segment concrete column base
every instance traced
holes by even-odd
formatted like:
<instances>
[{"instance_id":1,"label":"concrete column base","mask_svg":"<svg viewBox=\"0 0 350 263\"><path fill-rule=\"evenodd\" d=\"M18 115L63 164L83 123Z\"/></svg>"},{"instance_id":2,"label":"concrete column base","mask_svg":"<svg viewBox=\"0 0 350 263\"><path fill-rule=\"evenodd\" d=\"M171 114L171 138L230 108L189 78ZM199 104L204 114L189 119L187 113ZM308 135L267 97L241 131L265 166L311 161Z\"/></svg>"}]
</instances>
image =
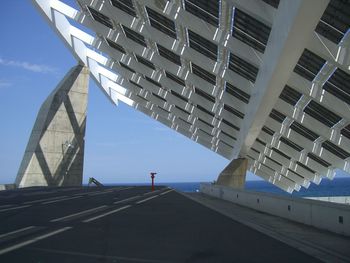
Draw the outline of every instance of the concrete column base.
<instances>
[{"instance_id":1,"label":"concrete column base","mask_svg":"<svg viewBox=\"0 0 350 263\"><path fill-rule=\"evenodd\" d=\"M248 165L248 160L244 158L242 158L238 159L232 160L220 174L217 180L216 184L230 187L238 189L243 189L245 184L246 178L246 173Z\"/></svg>"},{"instance_id":2,"label":"concrete column base","mask_svg":"<svg viewBox=\"0 0 350 263\"><path fill-rule=\"evenodd\" d=\"M82 184L84 152L84 141L86 122L86 116L88 96L88 92L89 70L83 66L79 65L70 70L64 78L46 100L41 107L32 131L15 183L19 187L42 186L77 186Z\"/></svg>"}]
</instances>

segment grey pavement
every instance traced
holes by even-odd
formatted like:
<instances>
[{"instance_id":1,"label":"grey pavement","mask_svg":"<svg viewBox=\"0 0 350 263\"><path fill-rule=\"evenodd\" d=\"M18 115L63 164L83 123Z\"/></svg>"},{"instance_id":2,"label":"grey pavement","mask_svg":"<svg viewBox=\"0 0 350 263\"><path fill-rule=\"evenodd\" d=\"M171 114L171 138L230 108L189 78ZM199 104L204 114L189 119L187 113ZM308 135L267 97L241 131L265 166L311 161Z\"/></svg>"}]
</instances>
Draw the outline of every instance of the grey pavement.
<instances>
[{"instance_id":1,"label":"grey pavement","mask_svg":"<svg viewBox=\"0 0 350 263\"><path fill-rule=\"evenodd\" d=\"M308 226L285 219L264 213L223 200L199 193L185 193L186 196L234 220L272 237L300 250L325 262L350 262L350 238L323 230Z\"/></svg>"},{"instance_id":2,"label":"grey pavement","mask_svg":"<svg viewBox=\"0 0 350 263\"><path fill-rule=\"evenodd\" d=\"M166 187L157 186L156 191L151 192L149 187L105 187L39 188L0 192L0 262L31 262L35 263L56 262L201 262L321 262L306 253L251 227L234 220L183 195Z\"/></svg>"}]
</instances>

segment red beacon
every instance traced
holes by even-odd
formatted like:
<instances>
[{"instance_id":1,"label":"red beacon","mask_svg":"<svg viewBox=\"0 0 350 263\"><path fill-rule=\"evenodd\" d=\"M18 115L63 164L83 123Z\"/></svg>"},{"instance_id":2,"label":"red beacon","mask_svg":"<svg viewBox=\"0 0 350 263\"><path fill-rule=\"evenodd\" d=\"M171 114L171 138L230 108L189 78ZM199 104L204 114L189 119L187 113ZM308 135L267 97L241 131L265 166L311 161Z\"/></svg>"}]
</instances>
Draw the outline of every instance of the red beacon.
<instances>
[{"instance_id":1,"label":"red beacon","mask_svg":"<svg viewBox=\"0 0 350 263\"><path fill-rule=\"evenodd\" d=\"M153 172L149 173L151 174L152 184L152 188L151 188L153 192L154 190L154 181L155 175L158 173Z\"/></svg>"}]
</instances>

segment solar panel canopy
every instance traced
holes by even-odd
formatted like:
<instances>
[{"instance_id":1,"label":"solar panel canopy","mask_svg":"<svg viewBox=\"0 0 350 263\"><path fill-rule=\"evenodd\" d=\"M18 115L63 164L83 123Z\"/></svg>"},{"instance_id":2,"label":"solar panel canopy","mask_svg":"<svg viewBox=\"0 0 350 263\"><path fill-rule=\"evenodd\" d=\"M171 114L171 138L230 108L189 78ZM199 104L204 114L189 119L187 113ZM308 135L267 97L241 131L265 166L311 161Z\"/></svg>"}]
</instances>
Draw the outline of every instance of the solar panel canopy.
<instances>
[{"instance_id":1,"label":"solar panel canopy","mask_svg":"<svg viewBox=\"0 0 350 263\"><path fill-rule=\"evenodd\" d=\"M74 7L58 0L33 0L33 2L79 62L89 67L92 77L110 100L116 104L120 101L138 110L229 160L240 158L248 158L250 171L286 191L291 192L314 183L319 184L322 178L334 178L336 168L350 173L350 4L348 0L312 0L308 1L266 0L241 1L237 0L77 0Z\"/></svg>"}]
</instances>

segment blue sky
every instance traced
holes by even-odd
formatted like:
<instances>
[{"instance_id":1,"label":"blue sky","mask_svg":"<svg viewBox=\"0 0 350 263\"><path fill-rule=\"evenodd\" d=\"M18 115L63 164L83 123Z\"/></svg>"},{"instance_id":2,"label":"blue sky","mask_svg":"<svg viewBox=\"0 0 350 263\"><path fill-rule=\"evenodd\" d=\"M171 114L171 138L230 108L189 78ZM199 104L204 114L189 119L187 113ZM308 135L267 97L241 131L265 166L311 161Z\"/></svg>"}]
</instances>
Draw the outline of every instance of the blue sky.
<instances>
[{"instance_id":1,"label":"blue sky","mask_svg":"<svg viewBox=\"0 0 350 263\"><path fill-rule=\"evenodd\" d=\"M215 180L220 171L228 164L227 160L146 116L121 103L117 108L109 102L92 80L90 86L85 155L84 178L85 183L92 176L103 182L110 183L140 183L149 181L149 172L154 171L158 172L157 178L158 182L209 181ZM6 2L6 10L0 17L0 31L3 37L0 43L0 118L1 122L0 137L0 183L10 183L14 181L21 160L37 113L44 100L70 68L77 64L73 57L32 5L30 0L14 0ZM249 173L248 180L255 180L259 178Z\"/></svg>"}]
</instances>

